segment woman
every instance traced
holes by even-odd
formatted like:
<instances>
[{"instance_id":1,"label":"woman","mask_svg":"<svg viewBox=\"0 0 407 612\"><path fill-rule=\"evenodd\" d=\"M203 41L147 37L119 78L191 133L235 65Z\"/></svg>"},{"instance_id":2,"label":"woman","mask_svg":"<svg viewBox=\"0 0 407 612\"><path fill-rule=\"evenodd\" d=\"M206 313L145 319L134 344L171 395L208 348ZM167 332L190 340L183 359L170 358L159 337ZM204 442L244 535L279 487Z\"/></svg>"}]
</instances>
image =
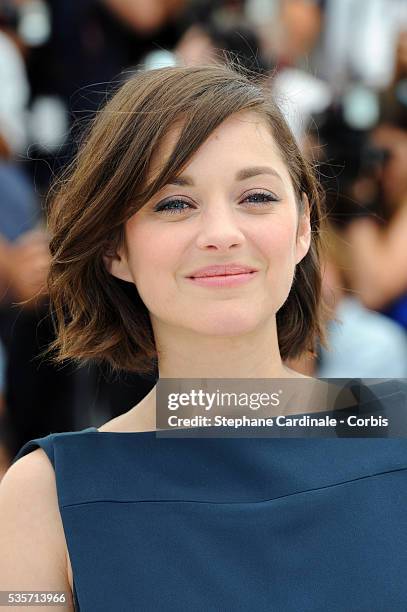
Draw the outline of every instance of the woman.
<instances>
[{"instance_id":1,"label":"woman","mask_svg":"<svg viewBox=\"0 0 407 612\"><path fill-rule=\"evenodd\" d=\"M134 75L98 115L72 169L58 192L50 214L52 264L48 283L57 323L59 359L106 360L113 367L148 373L157 365L160 379L210 378L261 379L299 377L284 362L312 349L323 333L319 262L321 209L315 180L266 89L228 66L171 67ZM164 439L156 436L155 388L136 407L100 427L48 436L29 442L21 449L0 488L0 544L8 559L1 559L1 589L71 590L74 603L80 610L363 610L404 609L406 597L402 567L407 547L398 545L406 534L405 512L398 506L406 490L407 455L404 440ZM221 274L221 279L202 281L200 269ZM246 271L238 281L227 274Z\"/></svg>"}]
</instances>

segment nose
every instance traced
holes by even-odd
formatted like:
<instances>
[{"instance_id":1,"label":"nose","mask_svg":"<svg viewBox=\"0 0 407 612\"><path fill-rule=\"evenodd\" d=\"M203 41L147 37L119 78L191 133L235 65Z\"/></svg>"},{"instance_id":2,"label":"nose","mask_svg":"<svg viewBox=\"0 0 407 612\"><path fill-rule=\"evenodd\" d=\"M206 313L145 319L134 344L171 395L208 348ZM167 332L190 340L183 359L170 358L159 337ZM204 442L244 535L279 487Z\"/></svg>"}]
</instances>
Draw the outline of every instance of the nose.
<instances>
[{"instance_id":1,"label":"nose","mask_svg":"<svg viewBox=\"0 0 407 612\"><path fill-rule=\"evenodd\" d=\"M198 248L203 249L216 249L224 251L232 247L236 247L242 244L245 240L243 232L238 225L235 213L231 209L229 204L225 205L217 202L202 213L200 220L201 225L198 234L196 242Z\"/></svg>"}]
</instances>

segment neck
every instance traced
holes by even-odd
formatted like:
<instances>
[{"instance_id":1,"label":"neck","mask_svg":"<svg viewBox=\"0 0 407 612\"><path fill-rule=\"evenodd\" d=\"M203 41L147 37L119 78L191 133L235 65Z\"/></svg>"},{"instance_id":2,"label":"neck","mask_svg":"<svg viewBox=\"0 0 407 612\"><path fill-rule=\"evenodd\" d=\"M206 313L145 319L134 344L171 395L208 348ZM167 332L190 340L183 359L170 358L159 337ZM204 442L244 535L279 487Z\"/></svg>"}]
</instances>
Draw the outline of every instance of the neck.
<instances>
[{"instance_id":1,"label":"neck","mask_svg":"<svg viewBox=\"0 0 407 612\"><path fill-rule=\"evenodd\" d=\"M270 325L266 328L237 337L205 336L191 333L189 330L173 329L154 328L154 333L159 357L158 362L159 378L209 378L309 378L285 366L281 359L275 325ZM156 394L157 386L154 386L145 398L124 416L124 423L119 424L121 428L130 431L154 431L156 427Z\"/></svg>"},{"instance_id":2,"label":"neck","mask_svg":"<svg viewBox=\"0 0 407 612\"><path fill-rule=\"evenodd\" d=\"M158 353L159 378L276 378L292 376L293 372L284 365L280 356L275 320L266 326L238 336L206 336L183 329L174 330L160 327L159 333L155 329L155 336Z\"/></svg>"}]
</instances>

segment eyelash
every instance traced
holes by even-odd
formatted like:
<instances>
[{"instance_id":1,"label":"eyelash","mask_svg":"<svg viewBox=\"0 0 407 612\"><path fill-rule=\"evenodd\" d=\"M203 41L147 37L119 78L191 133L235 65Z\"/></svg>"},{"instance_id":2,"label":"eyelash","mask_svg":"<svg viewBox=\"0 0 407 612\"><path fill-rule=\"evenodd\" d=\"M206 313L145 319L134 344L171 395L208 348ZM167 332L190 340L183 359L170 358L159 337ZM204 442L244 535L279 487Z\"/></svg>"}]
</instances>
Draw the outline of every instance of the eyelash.
<instances>
[{"instance_id":1,"label":"eyelash","mask_svg":"<svg viewBox=\"0 0 407 612\"><path fill-rule=\"evenodd\" d=\"M154 208L154 212L163 212L167 214L179 214L187 209L184 208L174 208L172 209L164 207L176 203L181 203L189 205L189 203L185 200L177 198L174 198L161 204L159 204ZM252 197L261 196L267 200L263 202L257 202L257 204L262 205L266 205L271 203L269 202L276 202L280 201L277 197L269 193L263 192L258 191L250 194L246 197L244 201Z\"/></svg>"}]
</instances>

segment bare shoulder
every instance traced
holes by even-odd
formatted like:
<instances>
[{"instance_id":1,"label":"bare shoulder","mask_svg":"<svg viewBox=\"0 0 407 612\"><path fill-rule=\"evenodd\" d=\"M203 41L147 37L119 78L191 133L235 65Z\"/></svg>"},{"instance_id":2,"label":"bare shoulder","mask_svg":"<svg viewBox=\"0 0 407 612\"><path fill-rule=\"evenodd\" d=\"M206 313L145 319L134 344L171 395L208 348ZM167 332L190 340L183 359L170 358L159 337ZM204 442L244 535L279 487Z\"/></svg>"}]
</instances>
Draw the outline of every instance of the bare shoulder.
<instances>
[{"instance_id":1,"label":"bare shoulder","mask_svg":"<svg viewBox=\"0 0 407 612\"><path fill-rule=\"evenodd\" d=\"M46 454L42 448L37 448L22 457L9 467L1 483L2 491L5 487L9 490L17 487L24 482L27 488L31 486L35 492L39 487L46 485L55 484L54 470ZM27 477L31 477L29 481ZM35 482L32 481L34 477Z\"/></svg>"},{"instance_id":2,"label":"bare shoulder","mask_svg":"<svg viewBox=\"0 0 407 612\"><path fill-rule=\"evenodd\" d=\"M66 591L71 600L71 591L68 577L66 543L58 503L54 469L43 449L39 448L22 457L9 468L0 484L0 549L4 554L0 555L0 589L37 590L61 590Z\"/></svg>"}]
</instances>

